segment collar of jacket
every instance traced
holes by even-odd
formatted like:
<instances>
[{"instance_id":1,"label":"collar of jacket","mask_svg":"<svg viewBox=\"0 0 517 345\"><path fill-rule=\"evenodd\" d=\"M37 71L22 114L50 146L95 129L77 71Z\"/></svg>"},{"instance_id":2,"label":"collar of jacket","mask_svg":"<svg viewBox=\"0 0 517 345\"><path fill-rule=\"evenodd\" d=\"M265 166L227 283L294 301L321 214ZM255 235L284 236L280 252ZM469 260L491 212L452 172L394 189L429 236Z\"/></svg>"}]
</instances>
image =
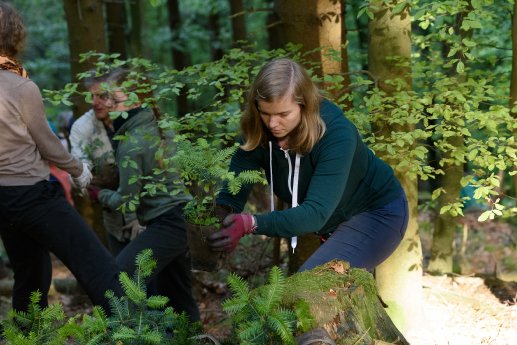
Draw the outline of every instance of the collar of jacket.
<instances>
[{"instance_id":1,"label":"collar of jacket","mask_svg":"<svg viewBox=\"0 0 517 345\"><path fill-rule=\"evenodd\" d=\"M113 126L115 134L121 134L125 131L127 126L126 124L133 118L145 109L141 107L136 107L138 108L134 108L127 111L127 117L125 118L121 117L123 116L118 116L113 122Z\"/></svg>"}]
</instances>

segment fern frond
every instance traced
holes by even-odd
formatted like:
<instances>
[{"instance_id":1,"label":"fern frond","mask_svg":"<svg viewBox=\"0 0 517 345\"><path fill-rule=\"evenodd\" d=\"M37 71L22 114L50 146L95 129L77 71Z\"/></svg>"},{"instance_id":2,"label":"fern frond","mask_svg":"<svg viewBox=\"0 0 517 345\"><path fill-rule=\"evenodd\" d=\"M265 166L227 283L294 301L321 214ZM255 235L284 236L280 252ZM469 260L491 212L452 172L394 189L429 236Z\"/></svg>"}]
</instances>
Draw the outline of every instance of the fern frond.
<instances>
[{"instance_id":1,"label":"fern frond","mask_svg":"<svg viewBox=\"0 0 517 345\"><path fill-rule=\"evenodd\" d=\"M143 340L145 344L160 344L162 341L163 337L161 333L155 330L147 332L139 337Z\"/></svg>"},{"instance_id":2,"label":"fern frond","mask_svg":"<svg viewBox=\"0 0 517 345\"><path fill-rule=\"evenodd\" d=\"M151 309L156 309L165 308L169 300L169 298L164 296L154 295L156 296L150 296L147 300L147 306Z\"/></svg>"},{"instance_id":3,"label":"fern frond","mask_svg":"<svg viewBox=\"0 0 517 345\"><path fill-rule=\"evenodd\" d=\"M232 273L229 274L227 279L228 285L230 289L235 296L237 298L246 300L249 299L250 295L250 291L248 283L241 277L236 274L232 272Z\"/></svg>"},{"instance_id":4,"label":"fern frond","mask_svg":"<svg viewBox=\"0 0 517 345\"><path fill-rule=\"evenodd\" d=\"M129 309L127 301L125 299L114 296L112 296L109 300L112 315L111 318L113 319L124 320L130 317Z\"/></svg>"},{"instance_id":5,"label":"fern frond","mask_svg":"<svg viewBox=\"0 0 517 345\"><path fill-rule=\"evenodd\" d=\"M259 342L259 340L265 337L264 328L262 322L259 320L251 320L253 321L244 322L239 325L238 330L238 335L239 339L243 342L248 342L252 344L265 344L265 342Z\"/></svg>"},{"instance_id":6,"label":"fern frond","mask_svg":"<svg viewBox=\"0 0 517 345\"><path fill-rule=\"evenodd\" d=\"M283 344L295 345L296 343L293 334L293 326L296 320L296 315L291 311L284 310L280 310L271 314L267 318L267 324L270 326L277 336L279 336Z\"/></svg>"},{"instance_id":7,"label":"fern frond","mask_svg":"<svg viewBox=\"0 0 517 345\"><path fill-rule=\"evenodd\" d=\"M240 312L249 305L250 297L250 291L248 283L241 277L233 273L230 273L227 279L229 287L233 294L233 296L222 303L223 310L231 314L236 314Z\"/></svg>"},{"instance_id":8,"label":"fern frond","mask_svg":"<svg viewBox=\"0 0 517 345\"><path fill-rule=\"evenodd\" d=\"M41 319L48 320L46 321L59 320L64 320L66 316L64 312L63 308L61 304L50 304L48 307L44 308L41 312Z\"/></svg>"},{"instance_id":9,"label":"fern frond","mask_svg":"<svg viewBox=\"0 0 517 345\"><path fill-rule=\"evenodd\" d=\"M145 278L149 277L156 268L157 264L156 260L153 259L153 250L148 248L143 250L137 254L135 261L136 270L140 275L141 277Z\"/></svg>"},{"instance_id":10,"label":"fern frond","mask_svg":"<svg viewBox=\"0 0 517 345\"><path fill-rule=\"evenodd\" d=\"M130 278L126 272L121 272L119 276L119 280L125 293L129 299L133 302L137 304L146 299L146 292L142 290L141 286L136 282Z\"/></svg>"},{"instance_id":11,"label":"fern frond","mask_svg":"<svg viewBox=\"0 0 517 345\"><path fill-rule=\"evenodd\" d=\"M136 335L136 333L134 329L124 326L122 326L114 332L111 336L113 340L118 341L129 341L135 339Z\"/></svg>"},{"instance_id":12,"label":"fern frond","mask_svg":"<svg viewBox=\"0 0 517 345\"><path fill-rule=\"evenodd\" d=\"M269 274L268 280L268 284L265 288L264 295L267 310L271 310L277 306L280 302L285 290L285 277L282 272L278 266L273 266Z\"/></svg>"}]
</instances>

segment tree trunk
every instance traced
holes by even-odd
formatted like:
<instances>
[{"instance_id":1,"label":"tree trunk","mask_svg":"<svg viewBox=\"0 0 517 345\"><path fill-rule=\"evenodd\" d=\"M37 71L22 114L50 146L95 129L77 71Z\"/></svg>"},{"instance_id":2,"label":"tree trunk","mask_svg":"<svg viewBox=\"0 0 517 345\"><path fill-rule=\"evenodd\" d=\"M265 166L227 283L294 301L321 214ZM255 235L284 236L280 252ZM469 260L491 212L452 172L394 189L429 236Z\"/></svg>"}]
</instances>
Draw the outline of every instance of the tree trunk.
<instances>
[{"instance_id":1,"label":"tree trunk","mask_svg":"<svg viewBox=\"0 0 517 345\"><path fill-rule=\"evenodd\" d=\"M211 38L210 42L211 44L211 57L212 61L216 61L221 59L224 55L224 51L222 48L222 44L220 36L220 30L221 32L220 26L219 19L220 21L220 16L218 12L210 14L208 18L208 27L209 35Z\"/></svg>"},{"instance_id":2,"label":"tree trunk","mask_svg":"<svg viewBox=\"0 0 517 345\"><path fill-rule=\"evenodd\" d=\"M463 152L464 140L460 130L464 127L465 123L461 115L448 120L453 130L459 134L446 138L447 146L451 148L441 154L443 158L442 169L445 173L441 178L441 187L446 191L440 195L438 200L437 213L445 206L457 202L461 191L461 180L464 174L464 167L462 162L458 162L454 157L456 152ZM453 258L453 245L455 233L459 226L457 216L447 212L443 214L438 214L435 220L432 245L431 250L431 257L428 268L428 272L439 273L450 273L455 272ZM458 74L454 71L450 75L457 74L458 84L466 82L467 79L466 74ZM456 28L461 28L463 19L468 13L462 13L457 16L457 21ZM471 31L460 31L456 33L463 39L471 35ZM466 63L466 59L463 55L458 53L455 57Z\"/></svg>"},{"instance_id":3,"label":"tree trunk","mask_svg":"<svg viewBox=\"0 0 517 345\"><path fill-rule=\"evenodd\" d=\"M94 51L103 53L107 53L104 19L102 7L103 2L100 0L84 0L80 1L74 0L63 0L64 8L68 27L69 39L71 74L71 80L75 81L78 73L88 70L92 66L87 63L80 63L80 54L90 51ZM85 100L79 97L74 99L74 105L73 110L76 117L81 115L91 106L83 101Z\"/></svg>"},{"instance_id":4,"label":"tree trunk","mask_svg":"<svg viewBox=\"0 0 517 345\"><path fill-rule=\"evenodd\" d=\"M348 97L351 93L350 85L351 83L349 66L348 49L348 40L347 31L348 33L345 17L346 19L346 0L341 0L341 8L342 12L341 17L341 30L342 41L344 42L344 46L341 51L341 67L343 78L341 92L337 95L339 103L343 104L345 106L345 110L352 108L352 100Z\"/></svg>"},{"instance_id":5,"label":"tree trunk","mask_svg":"<svg viewBox=\"0 0 517 345\"><path fill-rule=\"evenodd\" d=\"M71 80L76 82L76 75L89 69L92 67L90 63L80 63L80 54L90 51L95 51L101 53L107 53L104 19L102 7L103 3L101 0L63 0L69 36L71 75ZM97 205L93 205L89 198L78 194L74 192L74 202L76 208L86 221L94 230L103 243L106 243L106 231L103 225L101 207ZM81 115L89 109L92 105L86 103L82 97L75 97L73 108L74 116L77 117Z\"/></svg>"},{"instance_id":6,"label":"tree trunk","mask_svg":"<svg viewBox=\"0 0 517 345\"><path fill-rule=\"evenodd\" d=\"M277 17L280 21L279 25L275 26L275 31L283 44L290 42L301 44L303 52L309 52L307 58L321 68L316 69L320 75L341 73L341 62L331 57L331 52L340 52L342 39L341 34L342 27L341 22L341 1L323 0L276 0L274 8ZM299 236L297 247L293 254L290 250L289 257L290 264L289 268L290 272L296 271L309 257L320 244L318 236Z\"/></svg>"},{"instance_id":7,"label":"tree trunk","mask_svg":"<svg viewBox=\"0 0 517 345\"><path fill-rule=\"evenodd\" d=\"M306 260L318 249L321 244L318 236L314 234L305 234L297 237L297 245L294 251L291 246L291 239L286 239L289 245L289 266L288 264L290 274L295 273Z\"/></svg>"},{"instance_id":8,"label":"tree trunk","mask_svg":"<svg viewBox=\"0 0 517 345\"><path fill-rule=\"evenodd\" d=\"M517 106L517 42L517 1L515 1L513 6L512 27L512 69L511 73L510 96L510 103L509 107L515 121L517 121L517 111L512 111L513 107ZM513 176L513 180L514 192L513 196L517 199L517 174ZM517 130L514 131L514 137L517 137ZM516 167L513 168L516 169Z\"/></svg>"},{"instance_id":9,"label":"tree trunk","mask_svg":"<svg viewBox=\"0 0 517 345\"><path fill-rule=\"evenodd\" d=\"M342 40L341 32L342 28L341 21L341 2L330 0L277 0L275 3L275 11L282 22L280 26L281 38L284 43L290 42L302 44L302 50L305 52L313 51L308 55L308 59L321 64L320 75L341 73L341 62L337 59L332 58L333 52L340 52Z\"/></svg>"},{"instance_id":10,"label":"tree trunk","mask_svg":"<svg viewBox=\"0 0 517 345\"><path fill-rule=\"evenodd\" d=\"M178 40L180 29L181 31L181 13L180 13L178 0L168 0L167 4L168 8L169 20L169 27L172 34L171 40ZM181 70L185 68L188 64L188 57L182 49L178 49L177 45L172 45L172 53L173 67L177 70ZM182 117L189 112L189 108L187 96L185 93L181 93L176 97L177 105L177 113L178 117Z\"/></svg>"},{"instance_id":11,"label":"tree trunk","mask_svg":"<svg viewBox=\"0 0 517 345\"><path fill-rule=\"evenodd\" d=\"M268 15L266 21L266 25L268 33L268 41L270 49L277 49L282 47L286 42L282 42L281 35L282 35L281 24L281 19L275 11L271 11ZM270 0L270 2L274 4L276 0Z\"/></svg>"},{"instance_id":12,"label":"tree trunk","mask_svg":"<svg viewBox=\"0 0 517 345\"><path fill-rule=\"evenodd\" d=\"M245 11L242 0L229 0L231 17L232 33L233 37L232 42L233 40L233 45L237 47L241 45L240 41L247 41L247 31L245 19Z\"/></svg>"},{"instance_id":13,"label":"tree trunk","mask_svg":"<svg viewBox=\"0 0 517 345\"><path fill-rule=\"evenodd\" d=\"M437 214L435 219L430 261L427 270L436 274L450 273L454 272L453 257L454 252L453 247L455 232L459 227L458 218L447 212L443 214ZM461 188L460 182L464 173L462 164L444 163L443 168L445 175L441 177L441 186L445 191L438 199L437 212L439 212L443 206L456 202L460 194ZM459 136L453 136L446 141L456 149L460 151L463 144L463 138ZM443 152L443 159L452 159L453 152Z\"/></svg>"},{"instance_id":14,"label":"tree trunk","mask_svg":"<svg viewBox=\"0 0 517 345\"><path fill-rule=\"evenodd\" d=\"M421 315L420 307L422 298L422 268L421 264L422 256L420 239L418 235L418 213L417 209L418 199L417 181L411 179L402 171L395 171L406 193L410 212L408 226L405 236L398 248L387 260L377 267L375 271L379 292L382 298L388 305L387 312L402 332L408 332L417 326ZM370 36L368 58L369 70L379 82L379 87L389 95L393 94L396 90L385 81L404 78L408 89L411 89L410 71L408 67L402 67L390 57L397 57L406 61L410 61L411 45L411 23L408 8L396 15L380 1L373 1L371 9L375 15L369 24ZM412 131L414 126L406 125L396 128L386 123L376 124L386 136L390 136L392 130L399 131Z\"/></svg>"},{"instance_id":15,"label":"tree trunk","mask_svg":"<svg viewBox=\"0 0 517 345\"><path fill-rule=\"evenodd\" d=\"M128 54L132 57L138 57L142 56L142 41L141 37L142 31L142 15L143 9L141 4L141 0L131 0L130 3L130 21L128 45Z\"/></svg>"},{"instance_id":16,"label":"tree trunk","mask_svg":"<svg viewBox=\"0 0 517 345\"><path fill-rule=\"evenodd\" d=\"M123 2L113 1L106 1L105 5L106 7L106 19L108 42L108 49L110 53L119 53L121 59L125 60L128 56L127 52L126 37L125 31L126 29L126 18L125 5Z\"/></svg>"},{"instance_id":17,"label":"tree trunk","mask_svg":"<svg viewBox=\"0 0 517 345\"><path fill-rule=\"evenodd\" d=\"M310 311L315 320L314 328L324 328L337 344L374 345L384 341L393 344L409 344L387 314L377 293L373 276L365 270L359 269L350 269L347 262L335 260L310 270L298 273L287 278L286 293L281 304L291 307L301 300L305 301L309 306Z\"/></svg>"}]
</instances>

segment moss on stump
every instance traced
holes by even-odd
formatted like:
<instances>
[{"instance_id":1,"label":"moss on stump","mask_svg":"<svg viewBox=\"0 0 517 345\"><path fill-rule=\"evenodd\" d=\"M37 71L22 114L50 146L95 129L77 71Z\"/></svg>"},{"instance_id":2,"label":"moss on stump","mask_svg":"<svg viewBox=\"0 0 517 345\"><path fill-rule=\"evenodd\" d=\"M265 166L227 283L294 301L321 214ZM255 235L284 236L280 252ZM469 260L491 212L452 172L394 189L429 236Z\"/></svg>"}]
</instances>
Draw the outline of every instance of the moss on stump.
<instances>
[{"instance_id":1,"label":"moss on stump","mask_svg":"<svg viewBox=\"0 0 517 345\"><path fill-rule=\"evenodd\" d=\"M287 289L281 304L291 307L301 300L305 301L310 307L311 314L315 319L314 328L323 327L337 344L371 345L388 344L409 344L388 316L378 295L374 278L369 272L361 269L350 269L348 263L344 261L334 260L324 265L319 266L311 270L294 274L287 279Z\"/></svg>"}]
</instances>

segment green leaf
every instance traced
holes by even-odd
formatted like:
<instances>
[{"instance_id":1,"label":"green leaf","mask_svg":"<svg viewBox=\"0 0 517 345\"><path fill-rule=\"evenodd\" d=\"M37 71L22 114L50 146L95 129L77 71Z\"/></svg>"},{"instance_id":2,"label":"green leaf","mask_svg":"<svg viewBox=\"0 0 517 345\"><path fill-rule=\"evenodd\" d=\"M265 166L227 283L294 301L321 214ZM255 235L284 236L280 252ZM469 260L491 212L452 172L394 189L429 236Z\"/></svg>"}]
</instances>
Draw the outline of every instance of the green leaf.
<instances>
[{"instance_id":1,"label":"green leaf","mask_svg":"<svg viewBox=\"0 0 517 345\"><path fill-rule=\"evenodd\" d=\"M463 74L464 72L464 64L461 60L459 61L458 62L456 68L456 72L460 74Z\"/></svg>"},{"instance_id":2,"label":"green leaf","mask_svg":"<svg viewBox=\"0 0 517 345\"><path fill-rule=\"evenodd\" d=\"M492 212L492 211L489 210L484 212L478 217L478 221L480 222L484 222L485 221L491 216Z\"/></svg>"}]
</instances>

